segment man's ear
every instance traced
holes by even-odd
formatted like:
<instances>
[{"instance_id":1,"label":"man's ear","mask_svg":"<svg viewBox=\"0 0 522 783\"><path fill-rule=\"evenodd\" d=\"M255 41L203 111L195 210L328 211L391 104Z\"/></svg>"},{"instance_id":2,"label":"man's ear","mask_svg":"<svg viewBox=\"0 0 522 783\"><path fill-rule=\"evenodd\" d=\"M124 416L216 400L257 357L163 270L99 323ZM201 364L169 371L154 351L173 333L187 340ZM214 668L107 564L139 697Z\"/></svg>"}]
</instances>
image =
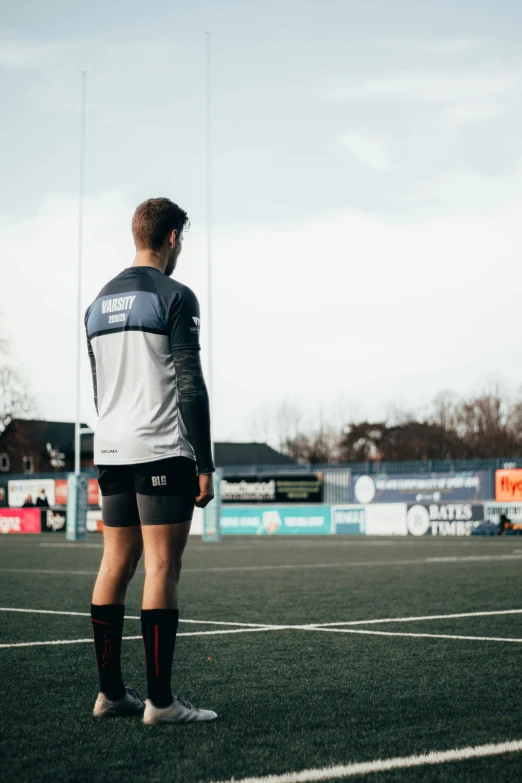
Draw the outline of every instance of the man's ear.
<instances>
[{"instance_id":1,"label":"man's ear","mask_svg":"<svg viewBox=\"0 0 522 783\"><path fill-rule=\"evenodd\" d=\"M170 233L169 238L169 244L170 248L174 248L176 242L177 236L177 230L175 229Z\"/></svg>"}]
</instances>

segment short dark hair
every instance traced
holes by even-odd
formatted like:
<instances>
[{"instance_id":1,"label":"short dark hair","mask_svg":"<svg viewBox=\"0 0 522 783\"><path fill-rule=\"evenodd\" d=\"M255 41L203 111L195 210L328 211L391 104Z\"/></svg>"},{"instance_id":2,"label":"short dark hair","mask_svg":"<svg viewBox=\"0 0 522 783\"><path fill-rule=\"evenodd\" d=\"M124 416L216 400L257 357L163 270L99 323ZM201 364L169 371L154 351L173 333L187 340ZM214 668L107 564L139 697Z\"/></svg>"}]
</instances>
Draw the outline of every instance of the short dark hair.
<instances>
[{"instance_id":1,"label":"short dark hair","mask_svg":"<svg viewBox=\"0 0 522 783\"><path fill-rule=\"evenodd\" d=\"M167 236L172 230L176 230L178 238L188 223L188 215L184 210L167 198L153 198L145 201L138 206L134 214L132 222L132 230L136 247L140 249L149 249L156 252L160 250Z\"/></svg>"}]
</instances>

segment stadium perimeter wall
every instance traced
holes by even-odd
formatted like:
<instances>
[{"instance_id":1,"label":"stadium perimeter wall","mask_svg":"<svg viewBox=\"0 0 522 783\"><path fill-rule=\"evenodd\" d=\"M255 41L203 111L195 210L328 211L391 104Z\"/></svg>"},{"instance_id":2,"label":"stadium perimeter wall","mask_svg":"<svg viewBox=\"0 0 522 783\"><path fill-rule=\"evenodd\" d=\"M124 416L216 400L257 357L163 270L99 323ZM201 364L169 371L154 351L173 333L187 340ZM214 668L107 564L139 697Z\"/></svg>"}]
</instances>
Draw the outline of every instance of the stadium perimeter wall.
<instances>
[{"instance_id":1,"label":"stadium perimeter wall","mask_svg":"<svg viewBox=\"0 0 522 783\"><path fill-rule=\"evenodd\" d=\"M270 466L228 467L223 470L221 524L223 535L328 535L332 534L377 535L467 535L484 520L504 513L514 522L522 522L522 458L500 460L442 461L399 463L365 463L346 466ZM0 532L40 532L56 532L64 529L67 498L67 474L55 472L50 474L16 475L0 474ZM100 500L95 468L84 471L89 477L89 513L88 526L91 531L101 529ZM201 513L196 509L192 531L196 535L202 532ZM36 503L43 490L49 508L29 507Z\"/></svg>"}]
</instances>

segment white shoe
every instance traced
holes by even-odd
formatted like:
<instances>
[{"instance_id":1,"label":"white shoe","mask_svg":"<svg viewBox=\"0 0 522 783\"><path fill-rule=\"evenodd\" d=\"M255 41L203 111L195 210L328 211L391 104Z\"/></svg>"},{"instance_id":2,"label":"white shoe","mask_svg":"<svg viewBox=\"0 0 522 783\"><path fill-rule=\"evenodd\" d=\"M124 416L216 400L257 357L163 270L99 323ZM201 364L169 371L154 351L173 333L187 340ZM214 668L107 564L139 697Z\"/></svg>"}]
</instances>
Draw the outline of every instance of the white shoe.
<instances>
[{"instance_id":1,"label":"white shoe","mask_svg":"<svg viewBox=\"0 0 522 783\"><path fill-rule=\"evenodd\" d=\"M218 716L214 711L196 708L188 702L174 696L173 702L168 706L164 708L158 708L147 698L145 705L145 711L143 717L143 723L147 725L154 725L160 723L185 723L215 720Z\"/></svg>"},{"instance_id":2,"label":"white shoe","mask_svg":"<svg viewBox=\"0 0 522 783\"><path fill-rule=\"evenodd\" d=\"M93 711L93 716L98 718L103 717L111 717L137 715L142 715L144 711L145 705L135 690L131 688L126 688L125 696L120 699L115 701L111 700L103 693L99 692Z\"/></svg>"}]
</instances>

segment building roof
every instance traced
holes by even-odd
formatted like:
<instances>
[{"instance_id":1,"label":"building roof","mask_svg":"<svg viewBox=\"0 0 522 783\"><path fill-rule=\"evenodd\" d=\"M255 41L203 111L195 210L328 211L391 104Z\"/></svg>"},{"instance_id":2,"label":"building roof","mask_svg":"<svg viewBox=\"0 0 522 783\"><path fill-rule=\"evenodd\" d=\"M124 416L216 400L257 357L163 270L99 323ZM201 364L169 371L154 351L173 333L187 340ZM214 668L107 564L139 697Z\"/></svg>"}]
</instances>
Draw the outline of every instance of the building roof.
<instances>
[{"instance_id":1,"label":"building roof","mask_svg":"<svg viewBox=\"0 0 522 783\"><path fill-rule=\"evenodd\" d=\"M47 443L50 443L52 448L57 448L67 456L74 454L74 436L75 424L70 422L51 422L39 420L19 419L13 419L0 436L0 443L3 439L6 443L15 438L19 441L23 439L33 445L44 454L47 450ZM81 436L81 454L88 456L93 454L93 434ZM82 427L89 426L82 423Z\"/></svg>"},{"instance_id":2,"label":"building roof","mask_svg":"<svg viewBox=\"0 0 522 783\"><path fill-rule=\"evenodd\" d=\"M266 444L257 442L247 443L217 442L215 445L215 461L217 467L236 466L269 465L296 465L295 460L277 451Z\"/></svg>"},{"instance_id":3,"label":"building roof","mask_svg":"<svg viewBox=\"0 0 522 783\"><path fill-rule=\"evenodd\" d=\"M0 443L4 442L6 447L11 443L29 443L42 454L47 452L47 443L50 443L52 448L57 448L69 458L74 454L74 422L52 422L37 420L13 419L0 436ZM217 467L235 466L276 465L296 465L295 460L277 451L266 444L254 442L250 443L218 442L215 446L215 459ZM92 457L93 451L93 435L89 434L81 437L81 452L83 457ZM89 425L82 424L82 428Z\"/></svg>"}]
</instances>

